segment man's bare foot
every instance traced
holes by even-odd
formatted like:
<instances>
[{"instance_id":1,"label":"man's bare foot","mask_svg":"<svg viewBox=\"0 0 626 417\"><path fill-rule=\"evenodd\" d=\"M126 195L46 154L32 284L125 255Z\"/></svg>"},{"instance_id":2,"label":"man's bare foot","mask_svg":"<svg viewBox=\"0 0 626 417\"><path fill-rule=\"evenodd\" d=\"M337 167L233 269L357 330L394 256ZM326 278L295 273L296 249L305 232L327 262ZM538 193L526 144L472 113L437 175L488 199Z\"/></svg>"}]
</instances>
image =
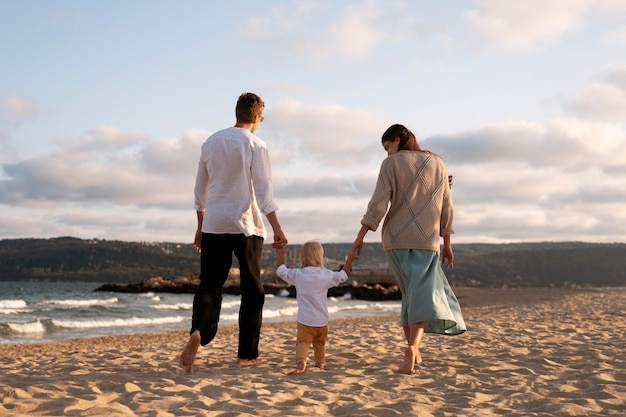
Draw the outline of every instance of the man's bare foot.
<instances>
[{"instance_id":1,"label":"man's bare foot","mask_svg":"<svg viewBox=\"0 0 626 417\"><path fill-rule=\"evenodd\" d=\"M300 374L305 372L306 368L306 361L302 360L299 360L297 363L296 369L294 373L296 374Z\"/></svg>"},{"instance_id":2,"label":"man's bare foot","mask_svg":"<svg viewBox=\"0 0 626 417\"><path fill-rule=\"evenodd\" d=\"M237 361L238 365L243 366L250 366L262 364L266 362L266 360L262 358L246 359L241 358L237 358Z\"/></svg>"},{"instance_id":3,"label":"man's bare foot","mask_svg":"<svg viewBox=\"0 0 626 417\"><path fill-rule=\"evenodd\" d=\"M412 374L414 369L414 365L416 361L416 354L415 350L413 346L410 346L405 349L404 357L404 361L397 372L403 374L408 374L408 375Z\"/></svg>"},{"instance_id":4,"label":"man's bare foot","mask_svg":"<svg viewBox=\"0 0 626 417\"><path fill-rule=\"evenodd\" d=\"M191 372L200 343L201 339L200 332L196 330L190 335L189 339L184 348L180 356L179 365L184 372L187 373Z\"/></svg>"}]
</instances>

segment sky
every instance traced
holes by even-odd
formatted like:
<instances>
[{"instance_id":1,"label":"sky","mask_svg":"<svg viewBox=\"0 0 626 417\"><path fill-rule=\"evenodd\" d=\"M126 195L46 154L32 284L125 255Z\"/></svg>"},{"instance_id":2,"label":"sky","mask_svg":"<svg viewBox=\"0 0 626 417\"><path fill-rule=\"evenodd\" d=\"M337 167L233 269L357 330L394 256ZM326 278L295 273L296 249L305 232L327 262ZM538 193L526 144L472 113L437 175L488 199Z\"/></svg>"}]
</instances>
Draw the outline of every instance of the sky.
<instances>
[{"instance_id":1,"label":"sky","mask_svg":"<svg viewBox=\"0 0 626 417\"><path fill-rule=\"evenodd\" d=\"M196 225L193 190L201 143L213 132L235 124L234 108L238 96L247 90L259 94L265 102L264 121L256 132L269 146L278 216L290 244L315 239L321 242L348 243L354 240L386 154L379 139L387 127L398 122L413 130L421 146L442 156L453 179L452 196L455 210L453 243L505 243L551 241L626 242L626 3L622 0L459 0L452 2L394 0L164 1L0 0L0 239L72 236L84 239L192 243ZM380 242L380 229L367 235L366 241Z\"/></svg>"}]
</instances>

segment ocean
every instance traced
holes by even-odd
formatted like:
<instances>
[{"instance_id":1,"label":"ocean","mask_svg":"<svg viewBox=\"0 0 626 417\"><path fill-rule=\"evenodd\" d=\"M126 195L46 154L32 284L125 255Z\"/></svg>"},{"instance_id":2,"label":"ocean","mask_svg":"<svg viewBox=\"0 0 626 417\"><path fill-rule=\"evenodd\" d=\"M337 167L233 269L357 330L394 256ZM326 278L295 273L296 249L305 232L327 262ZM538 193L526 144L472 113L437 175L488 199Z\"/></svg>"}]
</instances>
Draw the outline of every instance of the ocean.
<instances>
[{"instance_id":1,"label":"ocean","mask_svg":"<svg viewBox=\"0 0 626 417\"><path fill-rule=\"evenodd\" d=\"M183 330L188 330L191 322L193 294L147 293L134 294L93 291L103 284L95 283L6 282L0 281L0 344L17 344L36 343L94 337ZM348 297L332 298L328 299L330 318L359 317L400 313L400 301L368 301L352 299ZM295 321L297 316L297 304L295 299L284 296L266 295L263 316L265 322ZM240 296L224 295L219 326L237 325Z\"/></svg>"}]
</instances>

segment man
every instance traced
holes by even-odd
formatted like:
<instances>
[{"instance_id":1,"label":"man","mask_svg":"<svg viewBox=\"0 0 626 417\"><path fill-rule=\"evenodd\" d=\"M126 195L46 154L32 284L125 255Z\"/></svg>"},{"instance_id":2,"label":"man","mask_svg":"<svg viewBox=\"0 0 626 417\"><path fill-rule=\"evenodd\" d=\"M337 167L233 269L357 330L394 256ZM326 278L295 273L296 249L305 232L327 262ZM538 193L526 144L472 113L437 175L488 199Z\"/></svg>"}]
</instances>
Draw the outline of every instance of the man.
<instances>
[{"instance_id":1,"label":"man","mask_svg":"<svg viewBox=\"0 0 626 417\"><path fill-rule=\"evenodd\" d=\"M262 215L265 215L274 232L273 247L283 247L288 243L276 215L277 206L273 200L273 192L269 154L266 144L254 134L263 119L264 101L254 93L243 93L236 103L236 125L214 133L202 145L195 186L195 206L198 224L194 242L195 249L201 253L200 283L194 296L192 323L189 339L180 355L180 366L186 373L191 371L198 348L212 341L217 331L222 299L222 290L232 264L232 253L238 258L240 269L241 303L239 314L239 342L237 358L239 365L253 365L265 362L259 355L258 348L265 295L260 274L263 243L266 233Z\"/></svg>"}]
</instances>

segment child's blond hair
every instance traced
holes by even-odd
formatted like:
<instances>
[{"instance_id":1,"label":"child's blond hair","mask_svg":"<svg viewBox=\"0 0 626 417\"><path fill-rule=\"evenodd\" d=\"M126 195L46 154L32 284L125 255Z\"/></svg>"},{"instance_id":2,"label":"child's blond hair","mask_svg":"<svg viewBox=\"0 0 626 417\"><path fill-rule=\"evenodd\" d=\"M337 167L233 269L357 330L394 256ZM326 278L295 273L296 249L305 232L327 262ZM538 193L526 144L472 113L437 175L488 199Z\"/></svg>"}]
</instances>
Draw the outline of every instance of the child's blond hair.
<instances>
[{"instance_id":1,"label":"child's blond hair","mask_svg":"<svg viewBox=\"0 0 626 417\"><path fill-rule=\"evenodd\" d=\"M317 267L324 268L324 250L322 246L319 242L315 241L308 241L303 244L301 248L300 254L301 266L304 267L309 266L313 266Z\"/></svg>"}]
</instances>

